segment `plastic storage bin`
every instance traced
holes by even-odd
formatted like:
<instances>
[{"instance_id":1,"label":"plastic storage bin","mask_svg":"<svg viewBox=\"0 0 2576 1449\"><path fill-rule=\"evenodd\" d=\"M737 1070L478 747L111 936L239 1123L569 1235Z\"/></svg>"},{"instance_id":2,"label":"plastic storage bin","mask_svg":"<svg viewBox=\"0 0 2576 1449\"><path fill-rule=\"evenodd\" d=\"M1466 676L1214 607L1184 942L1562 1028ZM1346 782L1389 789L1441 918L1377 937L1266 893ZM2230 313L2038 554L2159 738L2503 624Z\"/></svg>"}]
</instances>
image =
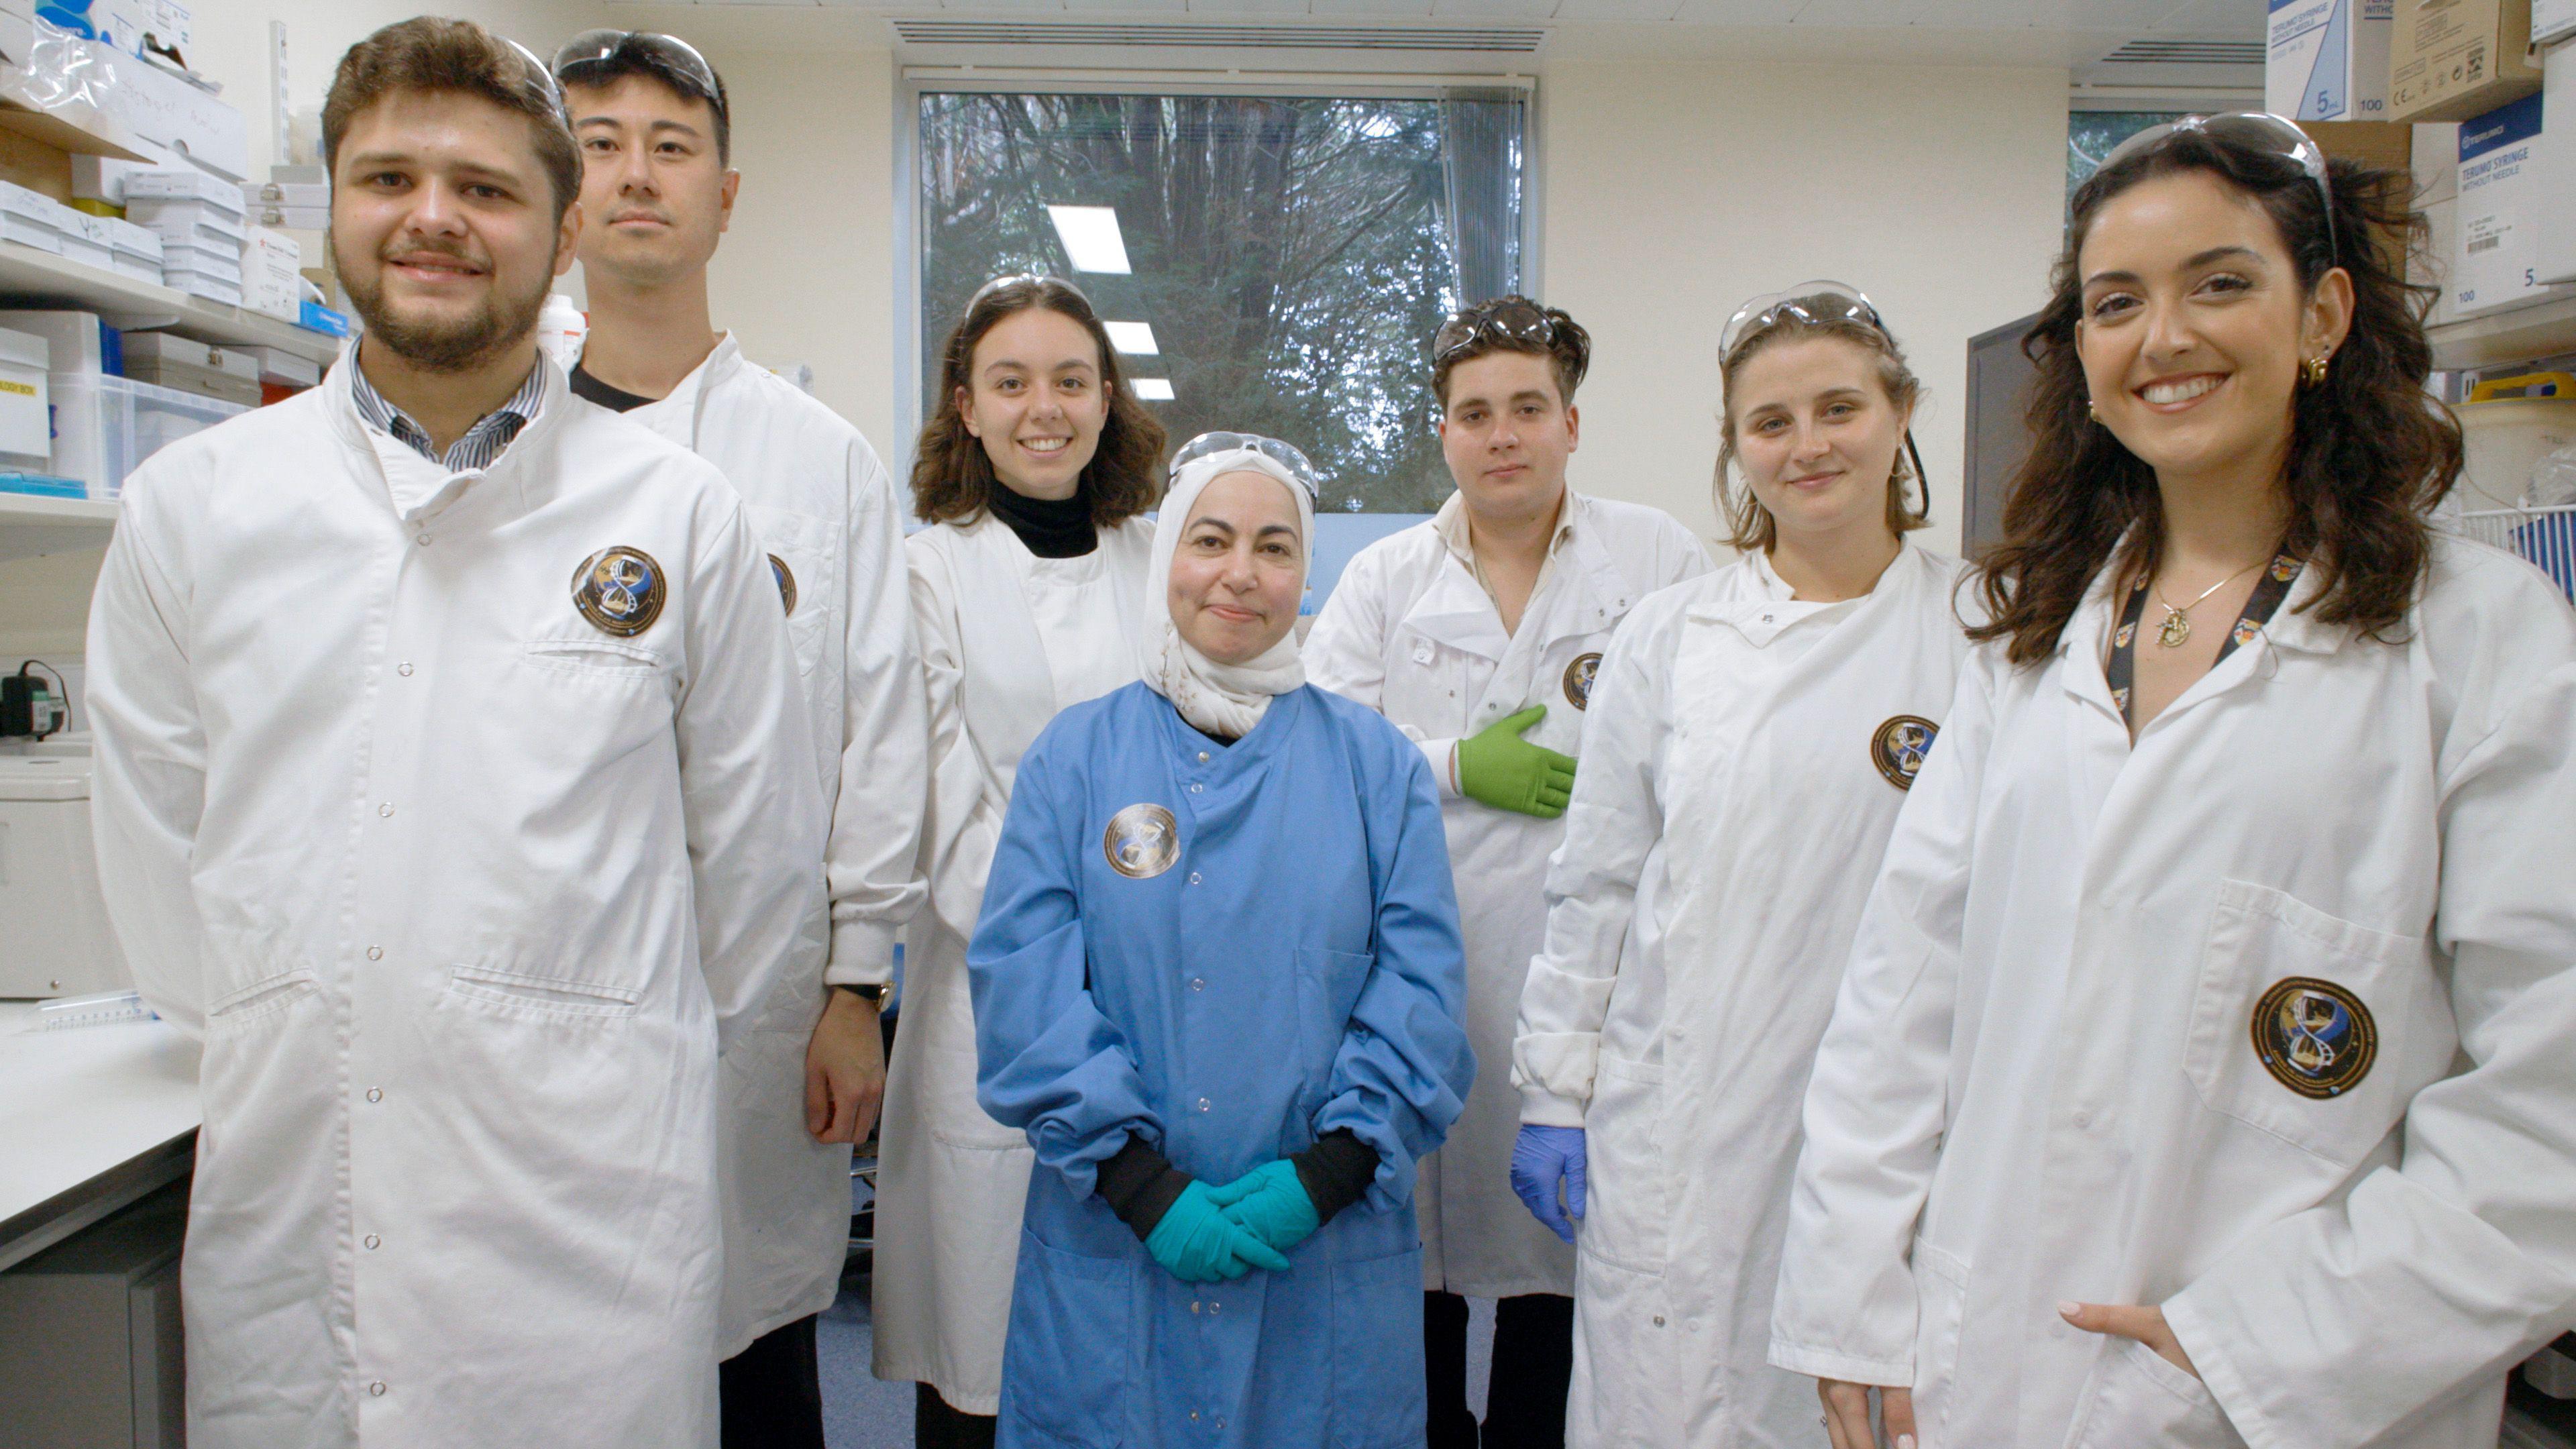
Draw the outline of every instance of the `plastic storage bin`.
<instances>
[{"instance_id":1,"label":"plastic storage bin","mask_svg":"<svg viewBox=\"0 0 2576 1449\"><path fill-rule=\"evenodd\" d=\"M121 377L61 374L50 377L53 411L53 473L82 480L92 499L115 499L132 470L163 446L247 411L249 407Z\"/></svg>"},{"instance_id":2,"label":"plastic storage bin","mask_svg":"<svg viewBox=\"0 0 2576 1449\"><path fill-rule=\"evenodd\" d=\"M9 948L0 952L0 997L43 998L131 988L133 978L107 932L90 828L91 761L73 758L0 758L0 853L0 938Z\"/></svg>"}]
</instances>

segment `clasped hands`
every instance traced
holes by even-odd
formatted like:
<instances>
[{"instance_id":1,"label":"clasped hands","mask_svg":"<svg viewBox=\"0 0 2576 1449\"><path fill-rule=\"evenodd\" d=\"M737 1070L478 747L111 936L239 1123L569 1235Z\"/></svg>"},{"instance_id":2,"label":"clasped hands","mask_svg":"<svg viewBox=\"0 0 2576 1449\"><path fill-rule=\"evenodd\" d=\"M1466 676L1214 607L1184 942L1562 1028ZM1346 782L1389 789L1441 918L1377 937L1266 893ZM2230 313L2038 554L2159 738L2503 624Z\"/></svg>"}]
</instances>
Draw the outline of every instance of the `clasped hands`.
<instances>
[{"instance_id":1,"label":"clasped hands","mask_svg":"<svg viewBox=\"0 0 2576 1449\"><path fill-rule=\"evenodd\" d=\"M1170 1206L1144 1242L1156 1263L1186 1283L1206 1283L1238 1280L1254 1267L1277 1273L1290 1267L1286 1254L1320 1227L1320 1216L1291 1161L1274 1160L1227 1184L1215 1186L1193 1179Z\"/></svg>"}]
</instances>

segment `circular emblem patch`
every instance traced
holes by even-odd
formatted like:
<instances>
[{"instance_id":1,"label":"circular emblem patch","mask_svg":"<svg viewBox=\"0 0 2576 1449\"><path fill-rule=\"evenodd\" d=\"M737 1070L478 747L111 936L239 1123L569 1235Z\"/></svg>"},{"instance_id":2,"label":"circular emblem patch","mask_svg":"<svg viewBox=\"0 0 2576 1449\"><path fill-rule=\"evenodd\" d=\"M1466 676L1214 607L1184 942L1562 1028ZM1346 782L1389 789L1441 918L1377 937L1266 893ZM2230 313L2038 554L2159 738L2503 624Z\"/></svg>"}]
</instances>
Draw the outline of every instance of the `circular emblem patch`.
<instances>
[{"instance_id":1,"label":"circular emblem patch","mask_svg":"<svg viewBox=\"0 0 2576 1449\"><path fill-rule=\"evenodd\" d=\"M573 578L573 599L583 617L605 632L622 638L644 633L658 619L666 598L665 577L657 562L639 549L620 546L602 550L583 562Z\"/></svg>"},{"instance_id":2,"label":"circular emblem patch","mask_svg":"<svg viewBox=\"0 0 2576 1449\"><path fill-rule=\"evenodd\" d=\"M1103 846L1108 863L1121 875L1135 879L1151 878L1169 870L1178 860L1181 848L1174 814L1160 804L1140 803L1121 809L1110 820L1104 833Z\"/></svg>"},{"instance_id":3,"label":"circular emblem patch","mask_svg":"<svg viewBox=\"0 0 2576 1449\"><path fill-rule=\"evenodd\" d=\"M1566 699L1579 710L1588 709L1588 699L1594 685L1603 655L1597 651L1580 655L1570 663L1563 675L1563 689Z\"/></svg>"},{"instance_id":4,"label":"circular emblem patch","mask_svg":"<svg viewBox=\"0 0 2576 1449\"><path fill-rule=\"evenodd\" d=\"M1887 720L1874 732L1871 742L1871 759L1884 778L1901 790L1908 790L1925 762L1938 734L1938 725L1928 719L1911 715L1898 715Z\"/></svg>"},{"instance_id":5,"label":"circular emblem patch","mask_svg":"<svg viewBox=\"0 0 2576 1449\"><path fill-rule=\"evenodd\" d=\"M791 616L795 611L798 598L797 585L791 569L781 557L770 553L767 557L783 602L785 612Z\"/></svg>"},{"instance_id":6,"label":"circular emblem patch","mask_svg":"<svg viewBox=\"0 0 2576 1449\"><path fill-rule=\"evenodd\" d=\"M2259 1000L2250 1020L2253 1050L2274 1079L2302 1096L2317 1099L2335 1098L2359 1083L2373 1066L2378 1045L2375 1021L2360 999L2344 986L2316 978L2288 977L2272 985Z\"/></svg>"}]
</instances>

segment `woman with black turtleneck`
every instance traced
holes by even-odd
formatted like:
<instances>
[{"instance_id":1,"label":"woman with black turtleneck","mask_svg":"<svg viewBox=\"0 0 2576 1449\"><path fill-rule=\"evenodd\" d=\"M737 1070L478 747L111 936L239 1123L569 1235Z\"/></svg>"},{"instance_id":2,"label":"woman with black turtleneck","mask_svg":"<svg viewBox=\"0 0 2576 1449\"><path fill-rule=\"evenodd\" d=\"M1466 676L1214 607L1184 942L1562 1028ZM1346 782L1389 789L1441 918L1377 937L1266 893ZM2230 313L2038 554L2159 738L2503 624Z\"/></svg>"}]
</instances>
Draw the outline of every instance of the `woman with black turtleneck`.
<instances>
[{"instance_id":1,"label":"woman with black turtleneck","mask_svg":"<svg viewBox=\"0 0 2576 1449\"><path fill-rule=\"evenodd\" d=\"M991 1120L976 1104L976 1038L964 959L1020 757L1059 709L1114 691L1140 677L1135 648L1153 530L1143 515L1159 498L1164 430L1127 392L1104 328L1079 290L1054 279L1010 276L980 290L944 349L938 409L920 438L911 489L924 529L907 540L913 614L930 702L931 762L919 871L929 884L929 906L909 927L899 1028L889 1072L880 1141L873 1313L876 1376L917 1382L916 1444L922 1449L993 1444L1005 1332L1033 1153L1021 1133Z\"/></svg>"}]
</instances>

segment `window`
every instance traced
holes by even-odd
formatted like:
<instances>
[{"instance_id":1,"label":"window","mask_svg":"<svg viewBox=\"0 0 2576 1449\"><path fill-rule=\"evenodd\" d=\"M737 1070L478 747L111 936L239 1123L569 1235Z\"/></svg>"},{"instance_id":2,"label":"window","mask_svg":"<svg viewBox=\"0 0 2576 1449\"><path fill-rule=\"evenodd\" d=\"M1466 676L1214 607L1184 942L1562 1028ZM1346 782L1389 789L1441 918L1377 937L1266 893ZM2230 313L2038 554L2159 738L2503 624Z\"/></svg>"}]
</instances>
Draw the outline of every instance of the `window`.
<instances>
[{"instance_id":1,"label":"window","mask_svg":"<svg viewBox=\"0 0 2576 1449\"><path fill-rule=\"evenodd\" d=\"M2073 111L2069 114L2066 193L2070 204L2077 189L2097 171L2110 152L2126 139L2152 126L2179 119L2185 112Z\"/></svg>"},{"instance_id":2,"label":"window","mask_svg":"<svg viewBox=\"0 0 2576 1449\"><path fill-rule=\"evenodd\" d=\"M1273 434L1307 451L1325 477L1325 514L1423 515L1452 491L1435 436L1427 341L1453 306L1522 289L1524 97L1515 90L1463 90L1413 98L944 91L919 96L919 278L924 399L937 387L938 348L974 290L991 276L1018 271L1052 272L1082 286L1109 325L1131 383L1178 441L1217 427ZM1330 535L1317 543L1318 599L1328 554L1345 552Z\"/></svg>"}]
</instances>

